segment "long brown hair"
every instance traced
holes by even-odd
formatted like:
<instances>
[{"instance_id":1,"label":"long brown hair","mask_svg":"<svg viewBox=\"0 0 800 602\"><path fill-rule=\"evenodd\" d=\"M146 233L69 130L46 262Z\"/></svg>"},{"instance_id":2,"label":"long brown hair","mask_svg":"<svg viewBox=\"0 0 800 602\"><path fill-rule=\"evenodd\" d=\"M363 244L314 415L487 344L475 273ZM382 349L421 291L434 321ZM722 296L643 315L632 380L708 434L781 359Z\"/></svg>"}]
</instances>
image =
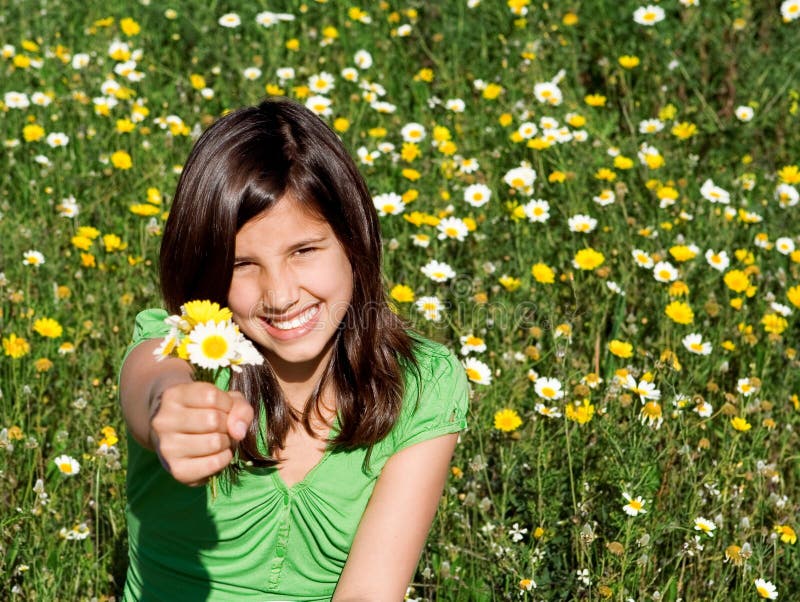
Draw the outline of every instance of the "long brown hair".
<instances>
[{"instance_id":1,"label":"long brown hair","mask_svg":"<svg viewBox=\"0 0 800 602\"><path fill-rule=\"evenodd\" d=\"M320 413L320 392L330 383L335 391L339 429L331 444L345 449L374 445L390 432L399 415L404 391L404 370L419 370L413 354L414 339L401 319L389 309L381 275L381 243L378 217L365 181L337 135L318 117L298 103L285 99L269 99L257 106L239 109L219 119L198 139L183 169L165 228L160 257L161 289L168 312L177 314L182 304L193 299L207 299L226 305L232 277L236 233L246 223L288 195L328 222L346 253L353 271L352 301L336 334L330 361L300 416L293 414L268 363L245 367L242 372L232 374L230 388L241 391L252 405L257 416L239 448L241 457L258 465L276 464L261 451L271 452L282 447L292 423L298 419L311 435L310 416ZM262 412L266 412L266 441L258 442Z\"/></svg>"}]
</instances>

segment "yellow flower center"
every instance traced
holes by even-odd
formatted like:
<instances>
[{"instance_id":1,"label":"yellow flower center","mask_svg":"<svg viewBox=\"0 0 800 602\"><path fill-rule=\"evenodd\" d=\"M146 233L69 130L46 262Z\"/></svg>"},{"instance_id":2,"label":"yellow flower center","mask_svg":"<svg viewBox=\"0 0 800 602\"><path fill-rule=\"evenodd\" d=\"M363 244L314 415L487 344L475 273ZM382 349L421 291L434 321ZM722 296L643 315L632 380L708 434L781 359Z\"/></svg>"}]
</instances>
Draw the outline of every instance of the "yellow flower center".
<instances>
[{"instance_id":1,"label":"yellow flower center","mask_svg":"<svg viewBox=\"0 0 800 602\"><path fill-rule=\"evenodd\" d=\"M211 335L203 340L201 347L204 355L212 359L220 359L228 352L228 343L225 338L219 335Z\"/></svg>"}]
</instances>

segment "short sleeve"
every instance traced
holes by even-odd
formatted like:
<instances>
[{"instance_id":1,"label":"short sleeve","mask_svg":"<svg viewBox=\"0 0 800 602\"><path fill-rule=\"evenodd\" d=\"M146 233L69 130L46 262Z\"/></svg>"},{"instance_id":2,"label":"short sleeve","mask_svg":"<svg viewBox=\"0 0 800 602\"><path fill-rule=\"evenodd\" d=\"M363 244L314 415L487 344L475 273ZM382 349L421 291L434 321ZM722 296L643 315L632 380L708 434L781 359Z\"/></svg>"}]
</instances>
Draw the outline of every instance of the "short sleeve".
<instances>
[{"instance_id":1,"label":"short sleeve","mask_svg":"<svg viewBox=\"0 0 800 602\"><path fill-rule=\"evenodd\" d=\"M127 358L128 354L139 344L146 340L156 338L165 337L169 332L170 328L164 321L168 316L167 310L157 308L152 308L141 311L136 316L132 338L125 352L122 362Z\"/></svg>"},{"instance_id":2,"label":"short sleeve","mask_svg":"<svg viewBox=\"0 0 800 602\"><path fill-rule=\"evenodd\" d=\"M413 368L408 371L404 404L400 419L394 433L394 452L414 444L443 435L459 432L467 427L466 418L469 399L469 386L464 368L454 353L442 345L430 342L421 343L422 350L417 354L419 365L419 380ZM417 401L417 390L420 396Z\"/></svg>"}]
</instances>

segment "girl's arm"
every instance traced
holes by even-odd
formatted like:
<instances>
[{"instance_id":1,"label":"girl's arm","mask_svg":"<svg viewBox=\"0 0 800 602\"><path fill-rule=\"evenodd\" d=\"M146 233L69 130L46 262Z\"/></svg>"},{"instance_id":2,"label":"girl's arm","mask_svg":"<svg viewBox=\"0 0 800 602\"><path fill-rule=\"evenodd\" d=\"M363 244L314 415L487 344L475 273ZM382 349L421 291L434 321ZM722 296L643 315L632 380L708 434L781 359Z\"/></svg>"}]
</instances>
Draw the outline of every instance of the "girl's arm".
<instances>
[{"instance_id":1,"label":"girl's arm","mask_svg":"<svg viewBox=\"0 0 800 602\"><path fill-rule=\"evenodd\" d=\"M408 585L412 578L441 497L458 434L448 434L412 445L396 453L386 462L360 523L346 563L333 598L333 602L395 602L403 599Z\"/></svg>"},{"instance_id":2,"label":"girl's arm","mask_svg":"<svg viewBox=\"0 0 800 602\"><path fill-rule=\"evenodd\" d=\"M156 452L165 468L179 481L188 485L203 484L207 478L219 472L230 462L234 442L242 439L253 419L253 409L240 393L222 391L212 384L193 381L191 367L188 362L177 358L167 358L157 362L152 354L162 341L154 339L142 342L133 349L123 364L120 380L120 400L124 416L131 435L141 445Z\"/></svg>"}]
</instances>

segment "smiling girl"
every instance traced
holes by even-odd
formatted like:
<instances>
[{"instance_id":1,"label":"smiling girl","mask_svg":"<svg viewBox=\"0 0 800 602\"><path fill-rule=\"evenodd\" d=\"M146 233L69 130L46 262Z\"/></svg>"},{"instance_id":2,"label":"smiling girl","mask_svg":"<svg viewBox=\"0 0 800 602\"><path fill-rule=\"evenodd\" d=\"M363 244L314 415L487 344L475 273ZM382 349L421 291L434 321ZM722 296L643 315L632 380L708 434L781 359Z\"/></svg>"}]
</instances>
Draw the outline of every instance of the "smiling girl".
<instances>
[{"instance_id":1,"label":"smiling girl","mask_svg":"<svg viewBox=\"0 0 800 602\"><path fill-rule=\"evenodd\" d=\"M165 229L161 252L161 285L166 308L140 312L121 373L120 397L129 432L128 507L130 562L125 591L125 600L401 600L415 569L441 495L459 431L466 427L468 387L463 367L447 348L413 333L388 307L381 274L381 247L378 217L365 183L337 136L316 115L292 101L275 99L225 115L200 137L183 170ZM230 307L235 322L266 359L262 366L244 366L241 373L224 373L215 384L194 381L190 364L176 357L157 362L153 354L170 328L163 320L191 299L206 299ZM223 483L216 498L209 495L208 479L222 472ZM230 465L235 452L241 463Z\"/></svg>"}]
</instances>

